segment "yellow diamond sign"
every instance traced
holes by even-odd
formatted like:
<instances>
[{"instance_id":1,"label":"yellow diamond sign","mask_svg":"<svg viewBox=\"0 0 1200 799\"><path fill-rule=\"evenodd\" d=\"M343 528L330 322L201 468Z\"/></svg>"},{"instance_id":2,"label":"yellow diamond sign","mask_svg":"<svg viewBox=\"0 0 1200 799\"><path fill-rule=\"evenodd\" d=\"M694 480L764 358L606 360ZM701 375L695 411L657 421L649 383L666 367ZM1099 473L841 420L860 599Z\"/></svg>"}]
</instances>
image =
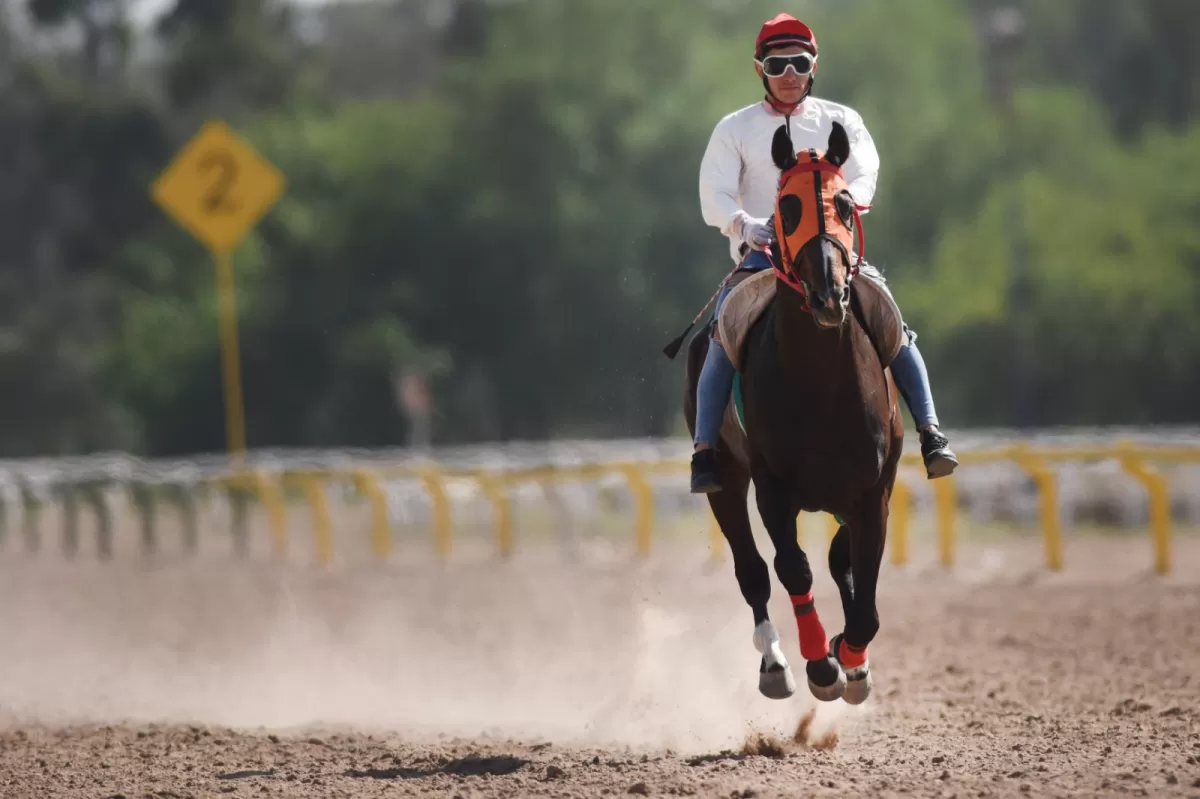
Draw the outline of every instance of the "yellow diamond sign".
<instances>
[{"instance_id":1,"label":"yellow diamond sign","mask_svg":"<svg viewBox=\"0 0 1200 799\"><path fill-rule=\"evenodd\" d=\"M151 192L153 200L194 236L214 252L227 253L234 249L246 234L277 201L283 192L285 181L283 175L222 121L214 120L205 124L183 148L153 184Z\"/></svg>"}]
</instances>

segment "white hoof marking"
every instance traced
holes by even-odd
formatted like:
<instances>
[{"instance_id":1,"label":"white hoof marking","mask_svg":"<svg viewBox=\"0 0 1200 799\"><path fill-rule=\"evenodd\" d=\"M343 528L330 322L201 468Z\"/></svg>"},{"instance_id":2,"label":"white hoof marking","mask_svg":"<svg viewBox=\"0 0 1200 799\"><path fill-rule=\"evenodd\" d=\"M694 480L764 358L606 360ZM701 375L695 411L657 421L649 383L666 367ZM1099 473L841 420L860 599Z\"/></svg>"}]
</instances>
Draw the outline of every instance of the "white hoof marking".
<instances>
[{"instance_id":1,"label":"white hoof marking","mask_svg":"<svg viewBox=\"0 0 1200 799\"><path fill-rule=\"evenodd\" d=\"M784 699L794 695L796 688L796 683L790 666L782 651L778 631L770 620L766 620L756 626L753 636L753 644L762 657L759 679L759 690L764 696L774 699Z\"/></svg>"},{"instance_id":2,"label":"white hoof marking","mask_svg":"<svg viewBox=\"0 0 1200 799\"><path fill-rule=\"evenodd\" d=\"M753 641L755 648L764 658L768 668L774 665L788 667L788 663L782 651L780 644L780 637L776 628L770 620L766 620L758 625L754 630Z\"/></svg>"}]
</instances>

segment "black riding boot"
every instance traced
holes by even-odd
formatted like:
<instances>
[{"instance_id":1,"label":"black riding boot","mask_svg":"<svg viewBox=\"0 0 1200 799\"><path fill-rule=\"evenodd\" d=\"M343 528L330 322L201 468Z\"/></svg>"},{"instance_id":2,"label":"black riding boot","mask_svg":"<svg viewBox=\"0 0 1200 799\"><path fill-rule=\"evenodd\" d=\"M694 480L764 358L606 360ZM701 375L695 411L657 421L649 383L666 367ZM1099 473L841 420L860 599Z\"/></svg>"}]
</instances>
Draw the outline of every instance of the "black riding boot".
<instances>
[{"instance_id":1,"label":"black riding boot","mask_svg":"<svg viewBox=\"0 0 1200 799\"><path fill-rule=\"evenodd\" d=\"M721 490L718 475L716 452L714 448L707 448L694 452L691 462L691 493L713 493Z\"/></svg>"},{"instance_id":2,"label":"black riding boot","mask_svg":"<svg viewBox=\"0 0 1200 799\"><path fill-rule=\"evenodd\" d=\"M920 432L922 456L929 480L951 475L959 464L957 458L950 448L948 439L936 428L926 428Z\"/></svg>"}]
</instances>

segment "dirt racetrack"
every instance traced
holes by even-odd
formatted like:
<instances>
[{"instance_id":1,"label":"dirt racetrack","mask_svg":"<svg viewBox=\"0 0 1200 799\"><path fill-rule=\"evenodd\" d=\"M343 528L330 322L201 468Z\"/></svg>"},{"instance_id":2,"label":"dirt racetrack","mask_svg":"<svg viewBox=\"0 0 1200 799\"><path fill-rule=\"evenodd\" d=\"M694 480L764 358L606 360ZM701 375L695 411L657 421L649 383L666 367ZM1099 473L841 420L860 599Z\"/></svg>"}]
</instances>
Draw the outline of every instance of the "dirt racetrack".
<instances>
[{"instance_id":1,"label":"dirt racetrack","mask_svg":"<svg viewBox=\"0 0 1200 799\"><path fill-rule=\"evenodd\" d=\"M596 796L1107 796L1200 797L1200 540L1178 540L1173 575L1153 577L1146 536L1070 539L1065 573L1044 572L1035 540L963 547L953 574L924 562L885 571L881 591L882 632L872 648L877 693L863 708L815 704L803 686L791 701L773 702L758 696L750 616L726 562L711 570L700 547L633 565L621 559L570 565L554 554L523 551L511 563L409 563L384 567L288 568L221 561L66 565L5 555L0 571L0 797L157 797ZM818 606L831 632L840 629L840 610L821 558L816 587ZM799 656L784 594L776 582L771 607L794 664Z\"/></svg>"}]
</instances>

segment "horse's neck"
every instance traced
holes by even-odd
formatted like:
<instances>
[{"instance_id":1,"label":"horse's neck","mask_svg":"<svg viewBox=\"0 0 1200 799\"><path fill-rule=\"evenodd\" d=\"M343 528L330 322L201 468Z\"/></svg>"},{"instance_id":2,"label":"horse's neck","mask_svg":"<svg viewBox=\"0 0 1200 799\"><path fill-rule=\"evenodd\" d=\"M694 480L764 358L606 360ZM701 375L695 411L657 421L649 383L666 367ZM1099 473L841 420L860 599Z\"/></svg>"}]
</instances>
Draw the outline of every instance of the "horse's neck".
<instances>
[{"instance_id":1,"label":"horse's neck","mask_svg":"<svg viewBox=\"0 0 1200 799\"><path fill-rule=\"evenodd\" d=\"M775 309L775 343L788 402L814 447L829 446L849 458L839 472L848 480L862 480L869 486L876 481L886 455L887 402L888 388L869 338L853 316L837 330L821 330L804 307L804 300L790 288L780 287L780 292L797 295L780 302Z\"/></svg>"},{"instance_id":2,"label":"horse's neck","mask_svg":"<svg viewBox=\"0 0 1200 799\"><path fill-rule=\"evenodd\" d=\"M783 390L787 393L789 407L815 451L830 447L844 457L831 467L842 479L872 486L877 480L887 456L888 410L892 402L884 373L865 330L853 315L836 330L821 330L803 306L803 299L791 289L781 286L775 309L774 333Z\"/></svg>"}]
</instances>

